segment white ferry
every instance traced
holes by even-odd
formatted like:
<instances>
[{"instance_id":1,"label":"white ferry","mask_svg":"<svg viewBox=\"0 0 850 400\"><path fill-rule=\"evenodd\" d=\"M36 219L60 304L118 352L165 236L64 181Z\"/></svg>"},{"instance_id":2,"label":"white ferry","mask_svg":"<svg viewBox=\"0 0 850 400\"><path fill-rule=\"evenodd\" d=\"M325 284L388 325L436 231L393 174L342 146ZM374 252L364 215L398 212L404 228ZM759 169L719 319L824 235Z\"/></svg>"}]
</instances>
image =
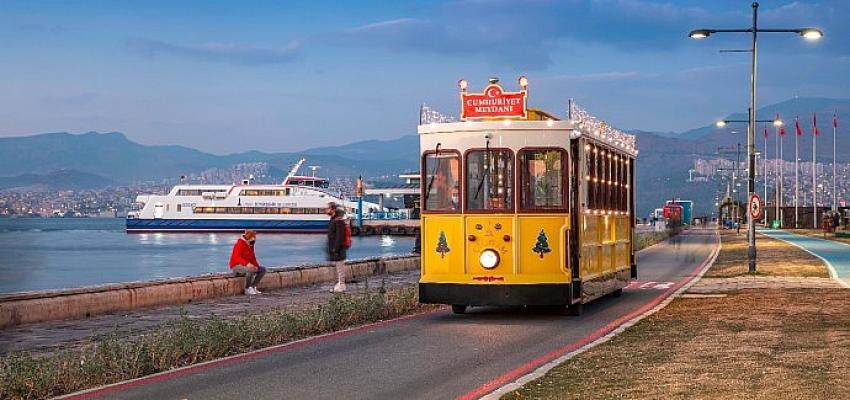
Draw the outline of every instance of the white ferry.
<instances>
[{"instance_id":1,"label":"white ferry","mask_svg":"<svg viewBox=\"0 0 850 400\"><path fill-rule=\"evenodd\" d=\"M307 233L320 233L326 231L329 217L324 212L327 203L332 201L344 205L348 213L357 213L357 201L348 201L330 191L328 179L311 176L294 175L305 159L301 159L295 165L281 184L253 184L251 180L243 180L241 184L223 185L177 185L166 195L139 195L135 201L144 205L141 210L128 213L125 226L128 233L158 232L239 232L245 229L252 229L263 232ZM378 204L363 202L364 214L381 210Z\"/></svg>"}]
</instances>

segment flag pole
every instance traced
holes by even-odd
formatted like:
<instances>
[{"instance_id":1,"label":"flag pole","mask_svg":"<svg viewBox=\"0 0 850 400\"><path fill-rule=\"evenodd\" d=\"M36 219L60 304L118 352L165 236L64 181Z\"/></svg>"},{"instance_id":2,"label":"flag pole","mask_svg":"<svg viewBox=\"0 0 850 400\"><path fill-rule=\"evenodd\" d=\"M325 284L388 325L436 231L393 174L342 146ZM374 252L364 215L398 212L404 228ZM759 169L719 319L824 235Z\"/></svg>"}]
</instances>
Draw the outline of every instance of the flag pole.
<instances>
[{"instance_id":1,"label":"flag pole","mask_svg":"<svg viewBox=\"0 0 850 400\"><path fill-rule=\"evenodd\" d=\"M818 131L816 123L816 114L813 113L813 144L812 151L813 149L812 170L812 184L813 206L812 205L813 213L813 229L817 229L818 225L817 210L817 194L816 173L817 169L816 158L816 140L818 135Z\"/></svg>"},{"instance_id":2,"label":"flag pole","mask_svg":"<svg viewBox=\"0 0 850 400\"><path fill-rule=\"evenodd\" d=\"M834 114L833 123L833 163L832 167L833 193L832 212L837 212L838 208L837 197L836 170L837 159L836 158L836 143L837 133L836 135L838 121L837 118L837 114Z\"/></svg>"},{"instance_id":3,"label":"flag pole","mask_svg":"<svg viewBox=\"0 0 850 400\"><path fill-rule=\"evenodd\" d=\"M776 145L779 146L779 151L775 154L779 155L778 162L779 166L777 170L779 173L779 181L776 185L776 217L779 221L779 226L781 229L783 220L781 215L785 212L782 208L782 204L784 201L785 193L783 193L785 186L785 181L784 183L785 175L784 171L785 169L785 160L782 154L782 144L785 140L784 127L780 126L778 129L776 140L777 141ZM779 114L776 114L776 119L779 119Z\"/></svg>"},{"instance_id":4,"label":"flag pole","mask_svg":"<svg viewBox=\"0 0 850 400\"><path fill-rule=\"evenodd\" d=\"M764 183L764 203L766 206L768 197L768 130L766 126L764 128L764 154L763 158L764 170L764 177L763 175ZM766 227L769 225L768 222L767 212L765 209L764 216L764 223Z\"/></svg>"},{"instance_id":5,"label":"flag pole","mask_svg":"<svg viewBox=\"0 0 850 400\"><path fill-rule=\"evenodd\" d=\"M798 117L795 117L795 124L796 122L795 131L795 195L794 200L795 214L794 229L799 228L798 220L799 214L798 208L799 204L798 202L799 190L799 143L800 131L799 126Z\"/></svg>"}]
</instances>

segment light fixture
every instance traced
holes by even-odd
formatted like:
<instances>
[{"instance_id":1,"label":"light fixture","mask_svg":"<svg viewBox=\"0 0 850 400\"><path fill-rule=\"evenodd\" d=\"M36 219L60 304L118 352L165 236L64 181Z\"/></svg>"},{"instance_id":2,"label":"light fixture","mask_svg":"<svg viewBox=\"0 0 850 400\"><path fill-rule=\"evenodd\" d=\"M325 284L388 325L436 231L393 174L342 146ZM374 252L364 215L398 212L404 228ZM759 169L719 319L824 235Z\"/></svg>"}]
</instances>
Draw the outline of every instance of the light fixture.
<instances>
[{"instance_id":1,"label":"light fixture","mask_svg":"<svg viewBox=\"0 0 850 400\"><path fill-rule=\"evenodd\" d=\"M690 32L689 35L690 38L697 39L707 38L711 33L709 30L705 29L698 29Z\"/></svg>"},{"instance_id":2,"label":"light fixture","mask_svg":"<svg viewBox=\"0 0 850 400\"><path fill-rule=\"evenodd\" d=\"M528 84L528 80L527 77L523 76L520 76L518 80L519 84L522 89L524 89L526 88Z\"/></svg>"},{"instance_id":3,"label":"light fixture","mask_svg":"<svg viewBox=\"0 0 850 400\"><path fill-rule=\"evenodd\" d=\"M464 79L460 79L458 82L458 84L459 88L463 91L467 91L466 90L468 86L468 82Z\"/></svg>"},{"instance_id":4,"label":"light fixture","mask_svg":"<svg viewBox=\"0 0 850 400\"><path fill-rule=\"evenodd\" d=\"M490 249L486 249L480 254L479 259L481 266L487 269L491 269L496 267L499 263L499 254L494 250Z\"/></svg>"},{"instance_id":5,"label":"light fixture","mask_svg":"<svg viewBox=\"0 0 850 400\"><path fill-rule=\"evenodd\" d=\"M716 122L716 126L719 128L725 127L724 126L728 123L724 120L719 120Z\"/></svg>"},{"instance_id":6,"label":"light fixture","mask_svg":"<svg viewBox=\"0 0 850 400\"><path fill-rule=\"evenodd\" d=\"M814 28L805 28L800 31L800 35L804 38L808 40L815 40L819 39L823 37L823 33L821 30Z\"/></svg>"}]
</instances>

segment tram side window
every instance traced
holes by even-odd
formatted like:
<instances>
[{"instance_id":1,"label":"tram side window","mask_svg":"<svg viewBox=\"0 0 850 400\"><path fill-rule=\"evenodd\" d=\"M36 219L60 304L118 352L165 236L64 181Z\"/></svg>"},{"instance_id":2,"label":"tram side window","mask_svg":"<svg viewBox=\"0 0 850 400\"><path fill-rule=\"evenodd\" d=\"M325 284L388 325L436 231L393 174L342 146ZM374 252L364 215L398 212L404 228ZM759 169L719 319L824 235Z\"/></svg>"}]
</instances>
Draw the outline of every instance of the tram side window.
<instances>
[{"instance_id":1,"label":"tram side window","mask_svg":"<svg viewBox=\"0 0 850 400\"><path fill-rule=\"evenodd\" d=\"M513 184L512 155L509 150L497 150L491 149L470 151L466 159L466 204L468 210L513 210Z\"/></svg>"},{"instance_id":2,"label":"tram side window","mask_svg":"<svg viewBox=\"0 0 850 400\"><path fill-rule=\"evenodd\" d=\"M524 209L560 209L565 207L564 198L564 162L566 158L564 151L555 149L542 150L529 150L523 151L519 154L520 194L520 207Z\"/></svg>"},{"instance_id":3,"label":"tram side window","mask_svg":"<svg viewBox=\"0 0 850 400\"><path fill-rule=\"evenodd\" d=\"M455 153L425 154L424 171L426 175L423 181L425 185L425 193L424 210L429 211L452 211L459 210L459 158Z\"/></svg>"}]
</instances>

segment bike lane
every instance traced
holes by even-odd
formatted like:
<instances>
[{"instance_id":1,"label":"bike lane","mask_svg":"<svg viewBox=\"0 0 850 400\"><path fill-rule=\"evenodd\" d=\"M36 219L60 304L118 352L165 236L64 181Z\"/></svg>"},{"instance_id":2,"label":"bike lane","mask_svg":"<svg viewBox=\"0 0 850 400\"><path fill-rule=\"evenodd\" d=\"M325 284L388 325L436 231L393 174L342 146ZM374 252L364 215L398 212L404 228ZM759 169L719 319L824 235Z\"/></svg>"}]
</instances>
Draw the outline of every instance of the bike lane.
<instances>
[{"instance_id":1,"label":"bike lane","mask_svg":"<svg viewBox=\"0 0 850 400\"><path fill-rule=\"evenodd\" d=\"M769 237L783 241L799 248L821 259L827 266L829 270L830 276L846 288L850 288L850 245L840 242L795 234L791 232L782 230L762 229L757 232Z\"/></svg>"}]
</instances>

